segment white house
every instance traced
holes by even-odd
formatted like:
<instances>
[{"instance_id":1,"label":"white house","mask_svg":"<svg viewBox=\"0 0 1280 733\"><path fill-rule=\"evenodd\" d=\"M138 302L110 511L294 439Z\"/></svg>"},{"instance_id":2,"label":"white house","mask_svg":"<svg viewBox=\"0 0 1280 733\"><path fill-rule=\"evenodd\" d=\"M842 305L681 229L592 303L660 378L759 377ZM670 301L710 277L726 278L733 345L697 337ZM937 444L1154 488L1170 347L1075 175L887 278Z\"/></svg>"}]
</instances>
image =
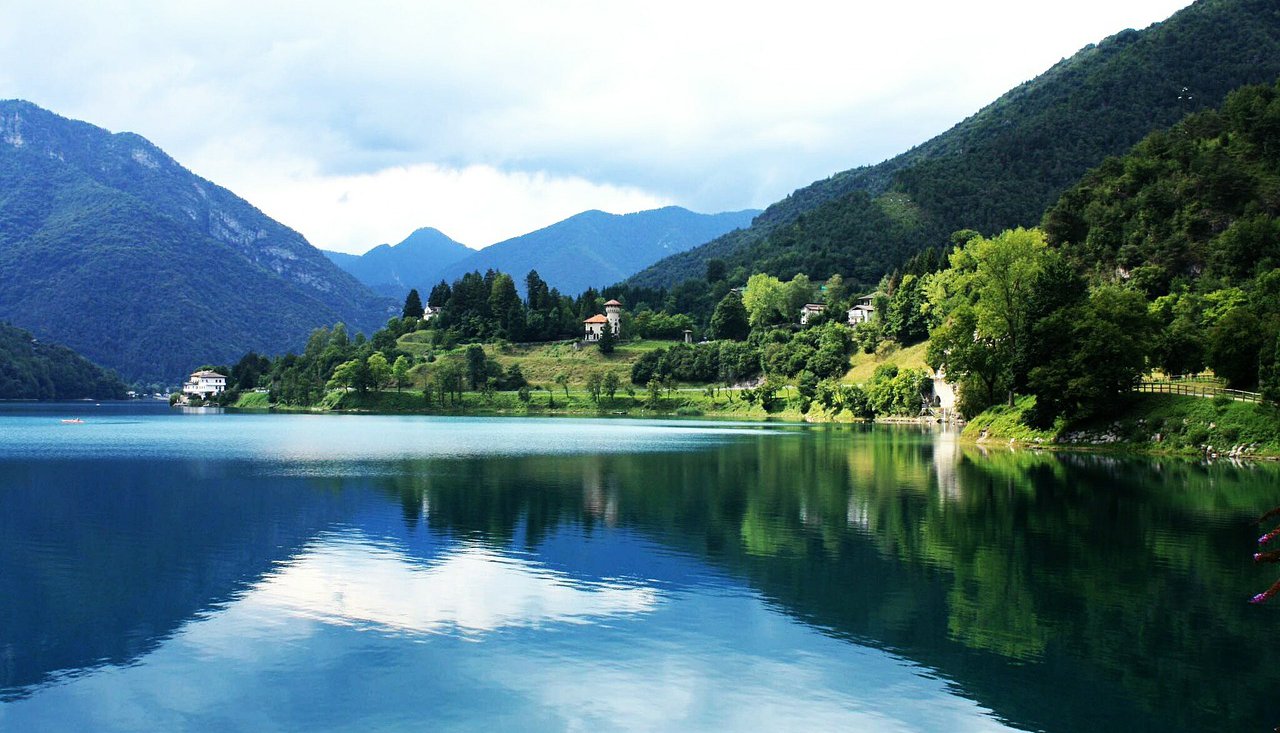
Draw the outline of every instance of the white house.
<instances>
[{"instance_id":1,"label":"white house","mask_svg":"<svg viewBox=\"0 0 1280 733\"><path fill-rule=\"evenodd\" d=\"M857 304L850 308L847 314L847 319L848 325L853 326L874 320L876 312L875 306L872 303L874 296L865 296L858 299Z\"/></svg>"},{"instance_id":2,"label":"white house","mask_svg":"<svg viewBox=\"0 0 1280 733\"><path fill-rule=\"evenodd\" d=\"M616 300L610 300L604 304L606 313L592 316L584 321L584 340L588 342L598 342L602 337L605 324L608 324L615 339L621 336L621 314L622 304Z\"/></svg>"},{"instance_id":3,"label":"white house","mask_svg":"<svg viewBox=\"0 0 1280 733\"><path fill-rule=\"evenodd\" d=\"M424 308L421 320L426 322L439 315L441 308L434 308L428 304Z\"/></svg>"},{"instance_id":4,"label":"white house","mask_svg":"<svg viewBox=\"0 0 1280 733\"><path fill-rule=\"evenodd\" d=\"M826 307L822 304L809 303L804 305L801 311L800 318L800 325L806 325L811 317L823 313Z\"/></svg>"},{"instance_id":5,"label":"white house","mask_svg":"<svg viewBox=\"0 0 1280 733\"><path fill-rule=\"evenodd\" d=\"M189 396L195 396L207 399L226 390L227 377L218 373L207 370L203 370L192 373L183 387L183 393Z\"/></svg>"}]
</instances>

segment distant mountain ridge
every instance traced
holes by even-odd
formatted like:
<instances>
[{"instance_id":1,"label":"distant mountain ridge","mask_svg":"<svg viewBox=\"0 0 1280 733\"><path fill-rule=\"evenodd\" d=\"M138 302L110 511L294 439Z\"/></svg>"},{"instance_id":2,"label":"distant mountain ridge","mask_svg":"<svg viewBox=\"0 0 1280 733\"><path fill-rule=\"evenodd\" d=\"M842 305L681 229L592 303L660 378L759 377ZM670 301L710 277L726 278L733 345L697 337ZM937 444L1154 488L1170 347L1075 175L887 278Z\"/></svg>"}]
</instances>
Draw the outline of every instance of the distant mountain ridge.
<instances>
[{"instance_id":1,"label":"distant mountain ridge","mask_svg":"<svg viewBox=\"0 0 1280 733\"><path fill-rule=\"evenodd\" d=\"M472 255L475 251L456 241L434 228L425 227L415 231L397 245L381 244L360 255L322 250L326 257L378 293L393 298L403 298L410 289L428 287L438 281L444 267Z\"/></svg>"},{"instance_id":2,"label":"distant mountain ridge","mask_svg":"<svg viewBox=\"0 0 1280 733\"><path fill-rule=\"evenodd\" d=\"M23 100L0 100L0 316L43 337L60 342L128 378L174 382L196 364L231 360L250 349L274 353L301 346L312 328L341 320L358 329L372 330L387 319L391 305L330 262L296 232L275 221L233 193L190 172L145 138L131 133L114 134L85 122L66 119Z\"/></svg>"},{"instance_id":3,"label":"distant mountain ridge","mask_svg":"<svg viewBox=\"0 0 1280 733\"><path fill-rule=\"evenodd\" d=\"M806 270L815 278L838 272L863 284L872 283L922 247L940 245L951 231L969 227L989 234L1014 226L1033 225L1065 189L1109 155L1120 155L1150 132L1171 125L1189 113L1219 105L1229 91L1248 84L1268 83L1280 76L1280 5L1271 0L1201 0L1143 31L1125 30L1060 62L1035 79L1017 87L946 132L888 161L839 173L798 190L765 209L751 227L658 262L627 280L630 285L668 286L700 274L708 258L724 258L730 266L787 276Z\"/></svg>"},{"instance_id":4,"label":"distant mountain ridge","mask_svg":"<svg viewBox=\"0 0 1280 733\"><path fill-rule=\"evenodd\" d=\"M360 256L326 252L331 260L380 293L402 297L413 287L424 293L442 279L452 281L467 272L493 269L511 274L523 293L525 274L534 269L550 286L571 294L619 281L663 257L686 250L735 229L747 226L759 211L749 210L704 215L677 206L668 207L621 215L595 210L587 211L538 230L500 242L478 251L468 249L433 229L422 229L396 246L381 245ZM424 232L421 243L413 242Z\"/></svg>"}]
</instances>

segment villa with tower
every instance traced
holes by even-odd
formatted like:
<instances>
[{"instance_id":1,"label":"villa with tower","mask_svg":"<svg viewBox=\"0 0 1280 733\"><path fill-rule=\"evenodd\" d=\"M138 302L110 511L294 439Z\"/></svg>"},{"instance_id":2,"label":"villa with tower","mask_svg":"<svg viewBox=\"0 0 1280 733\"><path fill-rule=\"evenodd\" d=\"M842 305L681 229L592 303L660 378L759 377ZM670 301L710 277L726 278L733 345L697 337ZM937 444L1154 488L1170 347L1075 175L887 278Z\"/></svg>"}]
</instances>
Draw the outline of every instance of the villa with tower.
<instances>
[{"instance_id":1,"label":"villa with tower","mask_svg":"<svg viewBox=\"0 0 1280 733\"><path fill-rule=\"evenodd\" d=\"M584 342L597 342L603 337L604 327L607 323L615 339L621 335L620 329L622 304L615 299L607 301L604 305L606 314L597 314L592 316L584 321Z\"/></svg>"}]
</instances>

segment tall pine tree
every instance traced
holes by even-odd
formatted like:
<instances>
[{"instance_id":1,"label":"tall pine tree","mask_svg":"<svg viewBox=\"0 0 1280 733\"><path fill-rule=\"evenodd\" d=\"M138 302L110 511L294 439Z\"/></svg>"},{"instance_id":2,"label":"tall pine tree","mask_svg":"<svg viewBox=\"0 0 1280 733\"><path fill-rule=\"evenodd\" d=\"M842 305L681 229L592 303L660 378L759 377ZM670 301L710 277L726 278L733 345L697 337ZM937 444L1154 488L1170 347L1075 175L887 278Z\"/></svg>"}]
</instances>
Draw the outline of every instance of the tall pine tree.
<instances>
[{"instance_id":1,"label":"tall pine tree","mask_svg":"<svg viewBox=\"0 0 1280 733\"><path fill-rule=\"evenodd\" d=\"M419 294L416 289L411 289L405 301L403 308L402 317L407 318L421 318L424 314L424 308Z\"/></svg>"}]
</instances>

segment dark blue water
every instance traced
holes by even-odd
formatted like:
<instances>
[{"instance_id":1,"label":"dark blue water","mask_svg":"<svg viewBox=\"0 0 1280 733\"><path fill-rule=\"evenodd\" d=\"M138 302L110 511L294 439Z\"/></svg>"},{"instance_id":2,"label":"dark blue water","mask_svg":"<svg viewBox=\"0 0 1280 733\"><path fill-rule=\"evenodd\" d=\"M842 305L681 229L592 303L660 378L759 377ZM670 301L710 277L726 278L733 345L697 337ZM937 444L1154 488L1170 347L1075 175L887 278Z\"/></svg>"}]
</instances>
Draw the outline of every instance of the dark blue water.
<instances>
[{"instance_id":1,"label":"dark blue water","mask_svg":"<svg viewBox=\"0 0 1280 733\"><path fill-rule=\"evenodd\" d=\"M933 431L674 422L180 413L159 405L0 406L0 731L599 730L1138 731L1267 730L1280 721L1279 677L1266 654L1278 612L1244 602L1272 582L1275 570L1250 565L1251 518L1280 501L1272 467L980 452Z\"/></svg>"}]
</instances>

